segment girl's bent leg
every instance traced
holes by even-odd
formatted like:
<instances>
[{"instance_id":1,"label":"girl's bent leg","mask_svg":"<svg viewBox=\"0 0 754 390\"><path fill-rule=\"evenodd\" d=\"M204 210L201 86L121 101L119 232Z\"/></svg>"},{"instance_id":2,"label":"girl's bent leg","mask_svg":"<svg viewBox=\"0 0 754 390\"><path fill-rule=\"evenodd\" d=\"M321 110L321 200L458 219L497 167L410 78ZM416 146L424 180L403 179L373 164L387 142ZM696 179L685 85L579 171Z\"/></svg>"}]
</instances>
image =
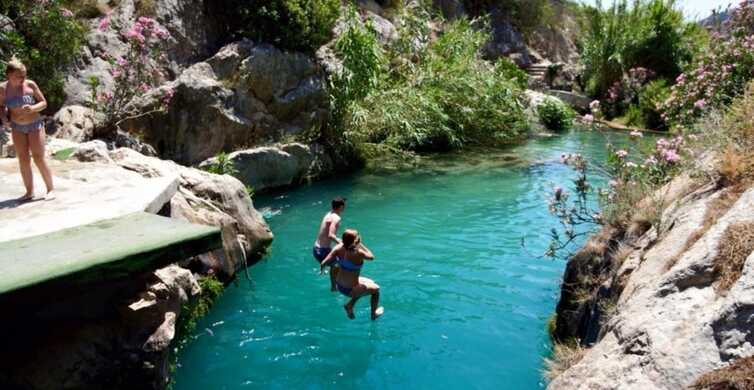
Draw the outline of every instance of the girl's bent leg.
<instances>
[{"instance_id":1,"label":"girl's bent leg","mask_svg":"<svg viewBox=\"0 0 754 390\"><path fill-rule=\"evenodd\" d=\"M29 137L29 149L31 150L31 154L34 161L41 174L46 186L48 195L47 200L52 198L51 194L54 189L52 174L50 169L45 160L45 133L43 128L30 132Z\"/></svg>"},{"instance_id":2,"label":"girl's bent leg","mask_svg":"<svg viewBox=\"0 0 754 390\"><path fill-rule=\"evenodd\" d=\"M360 277L358 282L365 288L365 293L371 295L370 304L371 302L371 316L372 320L374 320L381 316L384 312L384 308L379 305L380 293L380 289L379 285L372 280L368 278Z\"/></svg>"},{"instance_id":3,"label":"girl's bent leg","mask_svg":"<svg viewBox=\"0 0 754 390\"><path fill-rule=\"evenodd\" d=\"M12 130L12 137L19 164L19 169L22 177L26 192L22 199L30 199L34 196L33 181L33 174L31 168L31 161L29 145L29 136L19 131Z\"/></svg>"}]
</instances>

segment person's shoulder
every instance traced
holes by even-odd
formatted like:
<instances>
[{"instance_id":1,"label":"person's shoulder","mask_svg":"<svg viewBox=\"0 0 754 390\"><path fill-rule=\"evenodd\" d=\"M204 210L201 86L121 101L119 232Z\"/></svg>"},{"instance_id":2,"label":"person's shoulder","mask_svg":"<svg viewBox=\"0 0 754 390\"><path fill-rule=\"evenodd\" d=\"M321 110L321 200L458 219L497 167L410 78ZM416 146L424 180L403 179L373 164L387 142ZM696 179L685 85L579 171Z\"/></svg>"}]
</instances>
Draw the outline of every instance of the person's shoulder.
<instances>
[{"instance_id":1,"label":"person's shoulder","mask_svg":"<svg viewBox=\"0 0 754 390\"><path fill-rule=\"evenodd\" d=\"M38 89L39 88L36 82L30 79L26 79L25 81L26 85L34 89Z\"/></svg>"}]
</instances>

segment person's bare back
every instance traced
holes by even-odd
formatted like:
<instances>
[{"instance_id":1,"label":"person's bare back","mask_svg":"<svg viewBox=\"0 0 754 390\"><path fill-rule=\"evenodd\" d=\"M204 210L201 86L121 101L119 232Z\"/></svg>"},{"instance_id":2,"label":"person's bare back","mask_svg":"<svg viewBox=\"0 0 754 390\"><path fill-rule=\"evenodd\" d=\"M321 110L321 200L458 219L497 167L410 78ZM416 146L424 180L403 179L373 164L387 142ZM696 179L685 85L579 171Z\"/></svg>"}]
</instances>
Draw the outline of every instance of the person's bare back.
<instances>
[{"instance_id":1,"label":"person's bare back","mask_svg":"<svg viewBox=\"0 0 754 390\"><path fill-rule=\"evenodd\" d=\"M340 244L340 240L337 236L337 231L341 222L341 218L340 214L345 210L345 198L337 197L332 202L330 210L322 219L314 245L312 252L315 259L320 263L322 262L332 249L331 245L333 241ZM336 291L335 278L337 270L332 268L330 273L331 287L331 291Z\"/></svg>"},{"instance_id":2,"label":"person's bare back","mask_svg":"<svg viewBox=\"0 0 754 390\"><path fill-rule=\"evenodd\" d=\"M315 246L322 248L331 248L332 241L338 242L337 235L337 231L341 221L341 217L336 213L330 210L323 218L319 230L315 244Z\"/></svg>"}]
</instances>

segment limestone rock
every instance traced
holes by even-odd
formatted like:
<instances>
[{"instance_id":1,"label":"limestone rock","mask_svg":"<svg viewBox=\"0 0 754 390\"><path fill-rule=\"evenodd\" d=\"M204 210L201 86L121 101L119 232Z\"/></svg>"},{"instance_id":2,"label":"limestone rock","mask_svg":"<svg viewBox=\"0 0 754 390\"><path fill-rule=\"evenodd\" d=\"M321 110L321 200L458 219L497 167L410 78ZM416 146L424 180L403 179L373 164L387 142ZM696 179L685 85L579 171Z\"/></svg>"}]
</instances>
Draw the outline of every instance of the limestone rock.
<instances>
[{"instance_id":1,"label":"limestone rock","mask_svg":"<svg viewBox=\"0 0 754 390\"><path fill-rule=\"evenodd\" d=\"M615 278L606 280L606 288L615 291L614 313L605 318L590 318L564 306L558 316L559 337L583 337L586 327L577 324L592 323L598 330L592 346L581 360L550 383L548 389L685 389L704 373L725 366L736 359L754 354L754 253L748 255L740 276L730 290L725 293L716 292L717 277L713 269L723 234L730 225L754 221L754 188L749 189L708 229L697 235L709 207L720 207L714 202L722 193L714 187L703 187L690 193L684 191L669 198L660 232L654 227L637 240L633 251L619 267ZM574 316L570 329L561 329L561 313L567 318L569 309ZM587 307L602 305L597 300L586 303ZM573 279L579 275L565 275L564 283ZM594 265L605 269L605 264L596 259ZM690 237L699 238L687 248ZM676 183L670 186L680 188L686 185ZM676 181L689 181L681 175Z\"/></svg>"},{"instance_id":2,"label":"limestone rock","mask_svg":"<svg viewBox=\"0 0 754 390\"><path fill-rule=\"evenodd\" d=\"M441 11L444 17L449 20L453 20L467 15L466 10L464 4L462 0L433 0L433 6Z\"/></svg>"},{"instance_id":3,"label":"limestone rock","mask_svg":"<svg viewBox=\"0 0 754 390\"><path fill-rule=\"evenodd\" d=\"M64 87L67 97L66 105L84 104L90 97L89 79L93 76L100 80L103 92L111 90L114 82L110 72L110 64L104 57L104 53L114 57L122 56L128 48L121 34L141 15L151 15L170 32L171 36L165 43L169 62L166 66L169 74L177 75L189 64L200 58L205 58L211 54L220 38L219 29L219 21L213 17L211 11L212 3L205 0L164 0L148 2L136 0L120 0L112 10L110 27L103 30L98 29L99 18L90 20L89 29L81 54L68 73Z\"/></svg>"},{"instance_id":4,"label":"limestone rock","mask_svg":"<svg viewBox=\"0 0 754 390\"><path fill-rule=\"evenodd\" d=\"M156 147L159 155L182 163L198 163L225 150L232 150L245 145L252 145L322 126L328 114L328 103L323 72L312 59L300 53L282 51L268 44L256 44L250 41L241 41L224 46L216 55L206 61L194 64L181 74L176 81L167 84L164 88L172 88L175 94L168 111L129 121L123 126L133 133L144 134L145 141ZM155 91L136 103L146 111L157 103L160 91Z\"/></svg>"},{"instance_id":5,"label":"limestone rock","mask_svg":"<svg viewBox=\"0 0 754 390\"><path fill-rule=\"evenodd\" d=\"M111 163L112 161L108 153L106 144L102 141L98 140L94 140L78 145L71 156L81 162L92 162Z\"/></svg>"},{"instance_id":6,"label":"limestone rock","mask_svg":"<svg viewBox=\"0 0 754 390\"><path fill-rule=\"evenodd\" d=\"M499 7L493 7L490 12L491 34L491 38L485 48L485 52L486 56L493 59L510 56L516 53L515 59L518 66L524 68L528 67L532 62L529 51L523 36L513 25L507 12Z\"/></svg>"},{"instance_id":7,"label":"limestone rock","mask_svg":"<svg viewBox=\"0 0 754 390\"><path fill-rule=\"evenodd\" d=\"M324 151L323 147L316 144L309 146L298 143L292 143L275 146L268 146L234 152L227 156L238 172L237 176L244 184L252 186L257 191L290 186L329 174L333 169L333 164L330 158ZM199 167L206 167L217 163L216 158L211 158L201 163Z\"/></svg>"},{"instance_id":8,"label":"limestone rock","mask_svg":"<svg viewBox=\"0 0 754 390\"><path fill-rule=\"evenodd\" d=\"M109 153L115 163L128 170L136 172L146 177L157 177L178 175L180 188L171 201L171 216L196 223L223 227L224 251L215 255L221 257L223 262L216 271L222 273L221 278L229 278L244 264L246 255L252 258L256 257L272 240L273 236L261 214L254 209L252 201L242 183L231 176L211 174L197 169L184 167L173 162L145 156L125 147Z\"/></svg>"},{"instance_id":9,"label":"limestone rock","mask_svg":"<svg viewBox=\"0 0 754 390\"><path fill-rule=\"evenodd\" d=\"M95 115L92 109L78 105L66 106L59 110L53 117L54 137L68 140L76 142L84 142L92 139L94 130L96 123Z\"/></svg>"}]
</instances>

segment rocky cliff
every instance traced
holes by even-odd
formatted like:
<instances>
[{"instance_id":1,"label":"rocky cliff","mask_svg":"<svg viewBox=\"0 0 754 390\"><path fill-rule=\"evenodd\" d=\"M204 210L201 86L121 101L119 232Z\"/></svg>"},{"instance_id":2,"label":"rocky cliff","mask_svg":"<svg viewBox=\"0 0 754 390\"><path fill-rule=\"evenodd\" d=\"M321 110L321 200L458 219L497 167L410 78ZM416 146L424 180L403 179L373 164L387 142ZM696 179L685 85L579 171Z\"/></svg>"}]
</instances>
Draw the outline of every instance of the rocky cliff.
<instances>
[{"instance_id":1,"label":"rocky cliff","mask_svg":"<svg viewBox=\"0 0 754 390\"><path fill-rule=\"evenodd\" d=\"M694 385L704 375L715 370L718 378L734 378L733 371L749 365L744 359L754 356L754 187L743 185L725 186L718 180L706 181L682 175L655 194L661 202L645 202L638 208L645 217L636 217L629 228L605 228L569 260L564 277L554 336L561 343L579 343L587 349L575 352L576 361L549 384L549 389L681 389ZM727 386L723 380L717 388L751 388Z\"/></svg>"}]
</instances>

